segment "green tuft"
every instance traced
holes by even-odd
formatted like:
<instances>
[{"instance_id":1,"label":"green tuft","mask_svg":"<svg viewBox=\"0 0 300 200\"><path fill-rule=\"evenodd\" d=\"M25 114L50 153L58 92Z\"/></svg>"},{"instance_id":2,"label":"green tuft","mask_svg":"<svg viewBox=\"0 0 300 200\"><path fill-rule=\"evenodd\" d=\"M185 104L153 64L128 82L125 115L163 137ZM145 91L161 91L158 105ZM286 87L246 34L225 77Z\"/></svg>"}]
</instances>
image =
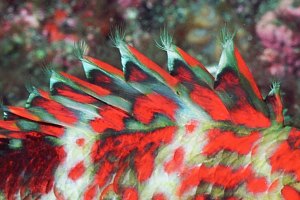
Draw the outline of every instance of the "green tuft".
<instances>
[{"instance_id":1,"label":"green tuft","mask_svg":"<svg viewBox=\"0 0 300 200\"><path fill-rule=\"evenodd\" d=\"M169 51L172 50L173 46L174 46L173 41L173 36L170 35L166 29L165 27L161 32L160 37L160 41L155 41L158 48L159 48L165 51Z\"/></svg>"},{"instance_id":2,"label":"green tuft","mask_svg":"<svg viewBox=\"0 0 300 200\"><path fill-rule=\"evenodd\" d=\"M127 47L127 45L125 41L126 32L125 31L122 27L118 26L114 28L110 35L110 38L112 42L114 47L118 48L121 55L123 68L123 71L125 71L125 65L123 65L126 61L123 60L132 60L133 58L133 57Z\"/></svg>"},{"instance_id":3,"label":"green tuft","mask_svg":"<svg viewBox=\"0 0 300 200\"><path fill-rule=\"evenodd\" d=\"M269 95L279 94L280 92L280 82L276 81L272 83L271 89L269 93Z\"/></svg>"},{"instance_id":4,"label":"green tuft","mask_svg":"<svg viewBox=\"0 0 300 200\"><path fill-rule=\"evenodd\" d=\"M80 60L82 60L84 56L85 55L86 55L88 50L88 46L84 40L80 40L80 41L74 44L74 55Z\"/></svg>"},{"instance_id":5,"label":"green tuft","mask_svg":"<svg viewBox=\"0 0 300 200\"><path fill-rule=\"evenodd\" d=\"M236 32L235 30L232 34L229 30L226 26L222 28L220 34L220 40L223 47L224 48L226 48L232 45L233 45L233 39L236 33Z\"/></svg>"},{"instance_id":6,"label":"green tuft","mask_svg":"<svg viewBox=\"0 0 300 200\"><path fill-rule=\"evenodd\" d=\"M115 27L113 31L111 32L110 36L109 36L112 42L114 47L119 48L122 46L124 46L125 42L126 31L120 26L116 26L118 27Z\"/></svg>"},{"instance_id":7,"label":"green tuft","mask_svg":"<svg viewBox=\"0 0 300 200\"><path fill-rule=\"evenodd\" d=\"M44 63L42 67L43 74L46 76L46 80L49 80L52 74L53 69L53 65L52 67L51 64Z\"/></svg>"},{"instance_id":8,"label":"green tuft","mask_svg":"<svg viewBox=\"0 0 300 200\"><path fill-rule=\"evenodd\" d=\"M219 75L220 77L221 72L228 68L230 68L237 72L238 72L236 60L234 54L234 46L233 39L235 35L235 33L231 33L228 29L227 27L223 27L220 33L220 40L223 48L221 56L219 62L217 73L216 80L219 80Z\"/></svg>"}]
</instances>

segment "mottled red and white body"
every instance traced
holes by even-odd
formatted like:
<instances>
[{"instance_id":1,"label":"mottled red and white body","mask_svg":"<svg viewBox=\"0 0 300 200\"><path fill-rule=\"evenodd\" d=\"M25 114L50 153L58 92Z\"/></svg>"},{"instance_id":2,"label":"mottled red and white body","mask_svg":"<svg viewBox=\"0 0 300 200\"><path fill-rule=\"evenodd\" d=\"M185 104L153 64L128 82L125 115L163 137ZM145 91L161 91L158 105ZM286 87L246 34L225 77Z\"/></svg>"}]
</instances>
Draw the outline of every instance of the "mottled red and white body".
<instances>
[{"instance_id":1,"label":"mottled red and white body","mask_svg":"<svg viewBox=\"0 0 300 200\"><path fill-rule=\"evenodd\" d=\"M121 53L123 71L99 60L84 55L80 56L88 80L81 80L68 74L51 71L50 92L32 88L26 107L2 106L6 119L0 122L0 199L57 199L61 200L74 199L125 199L129 200L142 199L164 200L171 199L281 199L293 200L300 198L300 130L283 125L282 104L280 98L279 84L275 84L267 97L263 98L247 66L229 36L225 34L222 54L216 79L211 75L201 63L173 44L169 36L162 37L162 47L168 54L168 72L117 37L115 42Z\"/></svg>"}]
</instances>

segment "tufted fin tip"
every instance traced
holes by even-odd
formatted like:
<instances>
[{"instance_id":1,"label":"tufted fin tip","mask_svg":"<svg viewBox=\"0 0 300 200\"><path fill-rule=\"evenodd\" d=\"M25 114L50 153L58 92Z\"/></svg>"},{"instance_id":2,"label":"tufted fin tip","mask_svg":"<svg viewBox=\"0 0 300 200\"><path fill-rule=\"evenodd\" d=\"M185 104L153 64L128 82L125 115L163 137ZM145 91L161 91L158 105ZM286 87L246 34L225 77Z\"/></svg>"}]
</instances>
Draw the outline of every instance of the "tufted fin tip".
<instances>
[{"instance_id":1,"label":"tufted fin tip","mask_svg":"<svg viewBox=\"0 0 300 200\"><path fill-rule=\"evenodd\" d=\"M84 40L80 40L80 41L74 44L74 48L73 52L76 57L80 60L82 60L87 53L89 48L87 44Z\"/></svg>"},{"instance_id":2,"label":"tufted fin tip","mask_svg":"<svg viewBox=\"0 0 300 200\"><path fill-rule=\"evenodd\" d=\"M283 107L283 106L280 89L280 83L278 82L273 82L271 88L271 89L265 100L266 100L267 103L269 107L270 113L272 120L274 120L279 124L284 124Z\"/></svg>"},{"instance_id":3,"label":"tufted fin tip","mask_svg":"<svg viewBox=\"0 0 300 200\"><path fill-rule=\"evenodd\" d=\"M161 49L168 52L169 51L175 51L176 49L176 45L175 47L173 40L174 42L173 36L169 34L167 30L165 29L164 28L161 32L160 36L160 40L158 41L154 41L156 42L156 46Z\"/></svg>"}]
</instances>

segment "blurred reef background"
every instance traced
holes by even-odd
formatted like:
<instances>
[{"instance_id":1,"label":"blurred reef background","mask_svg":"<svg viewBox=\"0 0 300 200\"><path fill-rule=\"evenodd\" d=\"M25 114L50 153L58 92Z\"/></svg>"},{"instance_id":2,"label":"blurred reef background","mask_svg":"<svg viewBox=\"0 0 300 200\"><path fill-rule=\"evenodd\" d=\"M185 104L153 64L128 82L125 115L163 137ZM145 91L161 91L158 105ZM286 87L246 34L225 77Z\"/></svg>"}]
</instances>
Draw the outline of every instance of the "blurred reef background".
<instances>
[{"instance_id":1,"label":"blurred reef background","mask_svg":"<svg viewBox=\"0 0 300 200\"><path fill-rule=\"evenodd\" d=\"M300 127L300 0L181 0L64 0L58 1L34 0L28 1L0 0L0 94L5 104L15 104L22 105L28 94L26 84L35 85L44 89L48 89L48 79L44 74L44 67L49 66L55 70L64 71L83 78L81 66L73 52L74 44L81 40L85 40L89 47L88 54L120 67L120 59L117 49L113 48L110 35L113 28L120 25L126 29L126 41L163 66L166 66L166 54L155 46L155 40L159 40L161 29L166 28L173 36L176 44L198 59L209 68L211 72L215 71L220 56L221 46L219 37L221 29L226 25L231 31L236 31L235 42L252 71L264 96L268 94L272 81L280 81L286 110L285 112L287 124L293 122L296 126Z\"/></svg>"}]
</instances>

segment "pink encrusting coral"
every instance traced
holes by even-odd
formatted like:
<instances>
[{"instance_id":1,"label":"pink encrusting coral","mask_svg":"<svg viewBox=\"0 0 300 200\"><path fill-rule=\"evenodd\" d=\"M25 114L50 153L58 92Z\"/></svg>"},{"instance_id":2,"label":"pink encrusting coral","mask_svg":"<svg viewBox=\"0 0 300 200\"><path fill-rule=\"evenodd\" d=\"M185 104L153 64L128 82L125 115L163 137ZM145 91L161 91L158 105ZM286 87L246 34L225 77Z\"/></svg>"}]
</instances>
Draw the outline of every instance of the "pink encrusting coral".
<instances>
[{"instance_id":1,"label":"pink encrusting coral","mask_svg":"<svg viewBox=\"0 0 300 200\"><path fill-rule=\"evenodd\" d=\"M262 45L266 48L264 49L261 59L267 62L269 66L269 70L271 74L283 76L288 74L292 74L296 76L296 77L300 77L300 11L300 7L292 7L293 1L287 0L283 0L275 10L269 11L263 16L256 26L256 31L258 36L261 40Z\"/></svg>"}]
</instances>

